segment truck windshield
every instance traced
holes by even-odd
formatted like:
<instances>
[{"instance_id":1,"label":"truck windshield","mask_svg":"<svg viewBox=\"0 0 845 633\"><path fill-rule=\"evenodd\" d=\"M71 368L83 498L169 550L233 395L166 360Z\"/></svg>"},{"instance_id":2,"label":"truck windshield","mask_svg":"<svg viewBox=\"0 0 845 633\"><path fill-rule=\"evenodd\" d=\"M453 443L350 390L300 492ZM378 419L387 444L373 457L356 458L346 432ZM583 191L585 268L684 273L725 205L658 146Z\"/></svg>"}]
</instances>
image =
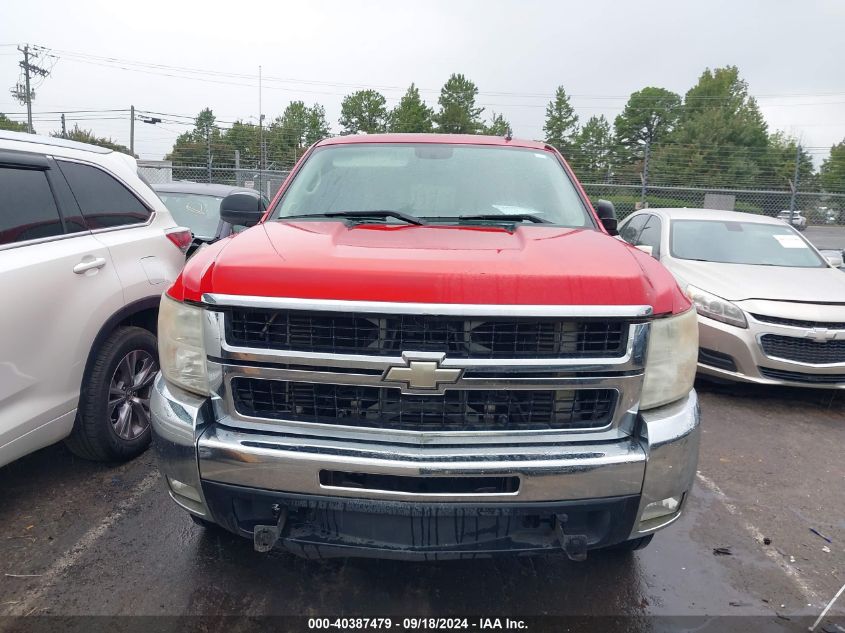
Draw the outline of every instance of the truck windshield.
<instances>
[{"instance_id":1,"label":"truck windshield","mask_svg":"<svg viewBox=\"0 0 845 633\"><path fill-rule=\"evenodd\" d=\"M787 225L729 221L697 220L672 220L671 225L671 252L673 257L681 259L726 263L794 267L824 267L825 263L798 233Z\"/></svg>"},{"instance_id":2,"label":"truck windshield","mask_svg":"<svg viewBox=\"0 0 845 633\"><path fill-rule=\"evenodd\" d=\"M574 185L554 155L547 151L509 147L425 143L411 144L362 143L321 147L315 150L302 167L274 212L273 217L279 219L344 212L389 211L399 212L430 222L443 223L482 224L499 221L514 222L549 222L561 227L595 227ZM377 219L383 222L402 222L383 213Z\"/></svg>"}]
</instances>

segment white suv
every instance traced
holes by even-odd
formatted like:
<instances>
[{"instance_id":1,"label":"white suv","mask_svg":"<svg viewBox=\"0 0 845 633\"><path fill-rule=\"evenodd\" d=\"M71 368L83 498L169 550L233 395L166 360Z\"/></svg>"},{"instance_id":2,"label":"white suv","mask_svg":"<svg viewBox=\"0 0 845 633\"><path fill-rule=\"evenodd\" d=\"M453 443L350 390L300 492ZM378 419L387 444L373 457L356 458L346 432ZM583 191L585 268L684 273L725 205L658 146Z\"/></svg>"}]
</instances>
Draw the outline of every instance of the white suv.
<instances>
[{"instance_id":1,"label":"white suv","mask_svg":"<svg viewBox=\"0 0 845 633\"><path fill-rule=\"evenodd\" d=\"M73 452L85 458L110 461L130 458L144 451L150 442L149 393L158 367L155 333L160 295L180 273L191 232L177 226L165 206L138 175L135 159L106 149L59 139L0 131L0 466L40 448L64 439Z\"/></svg>"}]
</instances>

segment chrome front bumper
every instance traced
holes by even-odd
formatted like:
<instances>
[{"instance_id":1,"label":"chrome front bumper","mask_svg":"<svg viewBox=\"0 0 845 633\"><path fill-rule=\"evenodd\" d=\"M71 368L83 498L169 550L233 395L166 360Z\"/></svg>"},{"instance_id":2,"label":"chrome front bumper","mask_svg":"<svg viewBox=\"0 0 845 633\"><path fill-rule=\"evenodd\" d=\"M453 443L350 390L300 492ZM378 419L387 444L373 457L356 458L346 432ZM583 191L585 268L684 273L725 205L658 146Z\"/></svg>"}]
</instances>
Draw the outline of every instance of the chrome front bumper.
<instances>
[{"instance_id":1,"label":"chrome front bumper","mask_svg":"<svg viewBox=\"0 0 845 633\"><path fill-rule=\"evenodd\" d=\"M151 401L154 443L170 497L182 507L200 518L225 523L211 511L204 489L215 486L326 498L432 506L453 502L493 508L500 504L523 504L598 500L623 497L638 497L638 510L630 528L624 529L629 538L646 535L675 521L683 509L683 501L675 514L644 522L640 520L644 508L650 503L673 497L687 498L696 470L699 440L699 409L695 391L680 401L639 415L638 435L615 441L512 445L419 445L331 439L322 437L239 430L207 400L170 387L159 374ZM418 477L516 476L520 482L515 492L458 494L397 492L388 490L336 487L321 483L320 472L325 470Z\"/></svg>"}]
</instances>

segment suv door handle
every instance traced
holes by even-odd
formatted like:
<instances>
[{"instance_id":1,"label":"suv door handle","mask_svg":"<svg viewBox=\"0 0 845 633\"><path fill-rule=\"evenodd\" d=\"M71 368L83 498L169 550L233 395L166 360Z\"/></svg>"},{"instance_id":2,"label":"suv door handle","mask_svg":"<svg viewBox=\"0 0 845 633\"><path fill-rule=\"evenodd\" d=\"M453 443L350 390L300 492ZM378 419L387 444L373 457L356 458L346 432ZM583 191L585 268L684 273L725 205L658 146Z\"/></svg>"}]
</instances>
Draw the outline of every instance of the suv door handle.
<instances>
[{"instance_id":1,"label":"suv door handle","mask_svg":"<svg viewBox=\"0 0 845 633\"><path fill-rule=\"evenodd\" d=\"M77 274L83 274L90 270L102 268L107 263L105 258L99 257L88 260L84 260L73 267L73 272Z\"/></svg>"}]
</instances>

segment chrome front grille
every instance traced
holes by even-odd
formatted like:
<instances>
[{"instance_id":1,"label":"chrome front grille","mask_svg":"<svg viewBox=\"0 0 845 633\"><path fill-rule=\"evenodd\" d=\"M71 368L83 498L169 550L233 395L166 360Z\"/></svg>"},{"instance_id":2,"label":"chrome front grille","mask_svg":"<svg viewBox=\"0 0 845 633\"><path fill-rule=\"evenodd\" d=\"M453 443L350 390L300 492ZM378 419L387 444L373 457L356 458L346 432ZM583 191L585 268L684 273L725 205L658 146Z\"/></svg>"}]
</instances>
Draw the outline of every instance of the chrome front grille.
<instances>
[{"instance_id":1,"label":"chrome front grille","mask_svg":"<svg viewBox=\"0 0 845 633\"><path fill-rule=\"evenodd\" d=\"M324 424L418 431L462 431L555 430L582 428L603 428L611 422L617 392L609 389L543 390L450 390L440 395L403 394L398 388L310 383L237 377L231 381L232 394L236 410L245 416Z\"/></svg>"},{"instance_id":2,"label":"chrome front grille","mask_svg":"<svg viewBox=\"0 0 845 633\"><path fill-rule=\"evenodd\" d=\"M258 348L342 354L398 355L405 351L425 351L442 352L457 358L550 358L611 357L624 355L628 323L621 320L598 319L594 320L541 318L468 318L433 315L342 313L290 310L232 309L226 313L226 342L232 345Z\"/></svg>"},{"instance_id":3,"label":"chrome front grille","mask_svg":"<svg viewBox=\"0 0 845 633\"><path fill-rule=\"evenodd\" d=\"M217 406L230 426L351 440L446 445L498 442L517 443L618 439L633 433L643 377L650 311L649 306L503 306L406 304L205 296L208 364Z\"/></svg>"}]
</instances>

